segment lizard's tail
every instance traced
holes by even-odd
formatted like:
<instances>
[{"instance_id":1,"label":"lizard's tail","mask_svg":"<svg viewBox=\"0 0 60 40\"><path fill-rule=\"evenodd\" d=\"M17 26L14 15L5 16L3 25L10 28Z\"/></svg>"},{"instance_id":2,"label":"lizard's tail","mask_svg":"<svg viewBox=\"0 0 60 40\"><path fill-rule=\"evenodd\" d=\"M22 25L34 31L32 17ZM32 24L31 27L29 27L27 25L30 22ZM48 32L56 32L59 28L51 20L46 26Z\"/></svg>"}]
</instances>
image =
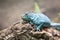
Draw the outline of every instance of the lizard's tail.
<instances>
[{"instance_id":1,"label":"lizard's tail","mask_svg":"<svg viewBox=\"0 0 60 40\"><path fill-rule=\"evenodd\" d=\"M51 23L51 26L58 30L60 30L60 23Z\"/></svg>"}]
</instances>

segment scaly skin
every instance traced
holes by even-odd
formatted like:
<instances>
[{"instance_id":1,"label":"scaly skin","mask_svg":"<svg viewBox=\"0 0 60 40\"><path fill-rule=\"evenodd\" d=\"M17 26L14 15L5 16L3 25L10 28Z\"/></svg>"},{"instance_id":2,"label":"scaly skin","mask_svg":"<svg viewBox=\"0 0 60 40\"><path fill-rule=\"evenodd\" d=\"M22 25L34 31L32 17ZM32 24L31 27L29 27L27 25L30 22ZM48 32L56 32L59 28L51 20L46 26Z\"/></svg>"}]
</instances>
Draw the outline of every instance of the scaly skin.
<instances>
[{"instance_id":1,"label":"scaly skin","mask_svg":"<svg viewBox=\"0 0 60 40\"><path fill-rule=\"evenodd\" d=\"M27 21L31 24L37 25L36 26L36 30L40 30L44 27L43 26L47 27L51 27L51 26L56 28L56 29L60 30L60 27L56 27L59 26L60 26L60 23L55 23L51 22L51 21L47 16L42 13L38 13L30 12L28 13L27 13L21 18L26 21Z\"/></svg>"}]
</instances>

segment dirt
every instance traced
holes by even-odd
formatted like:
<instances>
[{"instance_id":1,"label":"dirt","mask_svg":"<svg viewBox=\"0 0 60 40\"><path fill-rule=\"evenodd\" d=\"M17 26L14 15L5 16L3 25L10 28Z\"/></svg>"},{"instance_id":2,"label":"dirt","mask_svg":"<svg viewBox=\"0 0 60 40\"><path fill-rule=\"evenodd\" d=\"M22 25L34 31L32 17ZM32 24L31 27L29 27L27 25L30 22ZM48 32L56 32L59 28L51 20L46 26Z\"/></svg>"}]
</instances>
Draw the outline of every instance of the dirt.
<instances>
[{"instance_id":1,"label":"dirt","mask_svg":"<svg viewBox=\"0 0 60 40\"><path fill-rule=\"evenodd\" d=\"M60 31L57 30L53 28L47 28L46 30L42 29L42 31L35 31L34 28L35 26L30 25L29 23L24 23L23 21L21 22L17 22L16 24L12 25L9 27L5 29L0 31L0 40L60 40Z\"/></svg>"}]
</instances>

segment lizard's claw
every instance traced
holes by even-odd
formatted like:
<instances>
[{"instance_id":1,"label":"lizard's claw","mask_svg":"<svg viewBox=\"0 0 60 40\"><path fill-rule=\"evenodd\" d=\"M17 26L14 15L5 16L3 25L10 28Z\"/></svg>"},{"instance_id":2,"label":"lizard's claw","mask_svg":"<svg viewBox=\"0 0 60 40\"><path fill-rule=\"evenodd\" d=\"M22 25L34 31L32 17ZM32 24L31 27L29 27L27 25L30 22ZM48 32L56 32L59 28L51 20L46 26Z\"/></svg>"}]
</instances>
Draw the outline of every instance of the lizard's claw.
<instances>
[{"instance_id":1,"label":"lizard's claw","mask_svg":"<svg viewBox=\"0 0 60 40\"><path fill-rule=\"evenodd\" d=\"M38 28L35 28L35 31L42 31Z\"/></svg>"},{"instance_id":2,"label":"lizard's claw","mask_svg":"<svg viewBox=\"0 0 60 40\"><path fill-rule=\"evenodd\" d=\"M37 26L37 31L42 31L38 28Z\"/></svg>"}]
</instances>

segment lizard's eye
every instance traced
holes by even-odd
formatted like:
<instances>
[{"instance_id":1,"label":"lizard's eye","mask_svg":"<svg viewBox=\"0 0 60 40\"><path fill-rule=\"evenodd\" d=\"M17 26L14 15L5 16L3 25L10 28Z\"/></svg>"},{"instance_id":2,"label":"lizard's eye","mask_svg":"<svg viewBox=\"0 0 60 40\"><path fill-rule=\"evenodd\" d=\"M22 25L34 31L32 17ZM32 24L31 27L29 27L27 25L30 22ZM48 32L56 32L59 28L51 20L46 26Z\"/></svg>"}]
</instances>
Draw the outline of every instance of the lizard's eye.
<instances>
[{"instance_id":1,"label":"lizard's eye","mask_svg":"<svg viewBox=\"0 0 60 40\"><path fill-rule=\"evenodd\" d=\"M27 15L26 13L25 15Z\"/></svg>"}]
</instances>

